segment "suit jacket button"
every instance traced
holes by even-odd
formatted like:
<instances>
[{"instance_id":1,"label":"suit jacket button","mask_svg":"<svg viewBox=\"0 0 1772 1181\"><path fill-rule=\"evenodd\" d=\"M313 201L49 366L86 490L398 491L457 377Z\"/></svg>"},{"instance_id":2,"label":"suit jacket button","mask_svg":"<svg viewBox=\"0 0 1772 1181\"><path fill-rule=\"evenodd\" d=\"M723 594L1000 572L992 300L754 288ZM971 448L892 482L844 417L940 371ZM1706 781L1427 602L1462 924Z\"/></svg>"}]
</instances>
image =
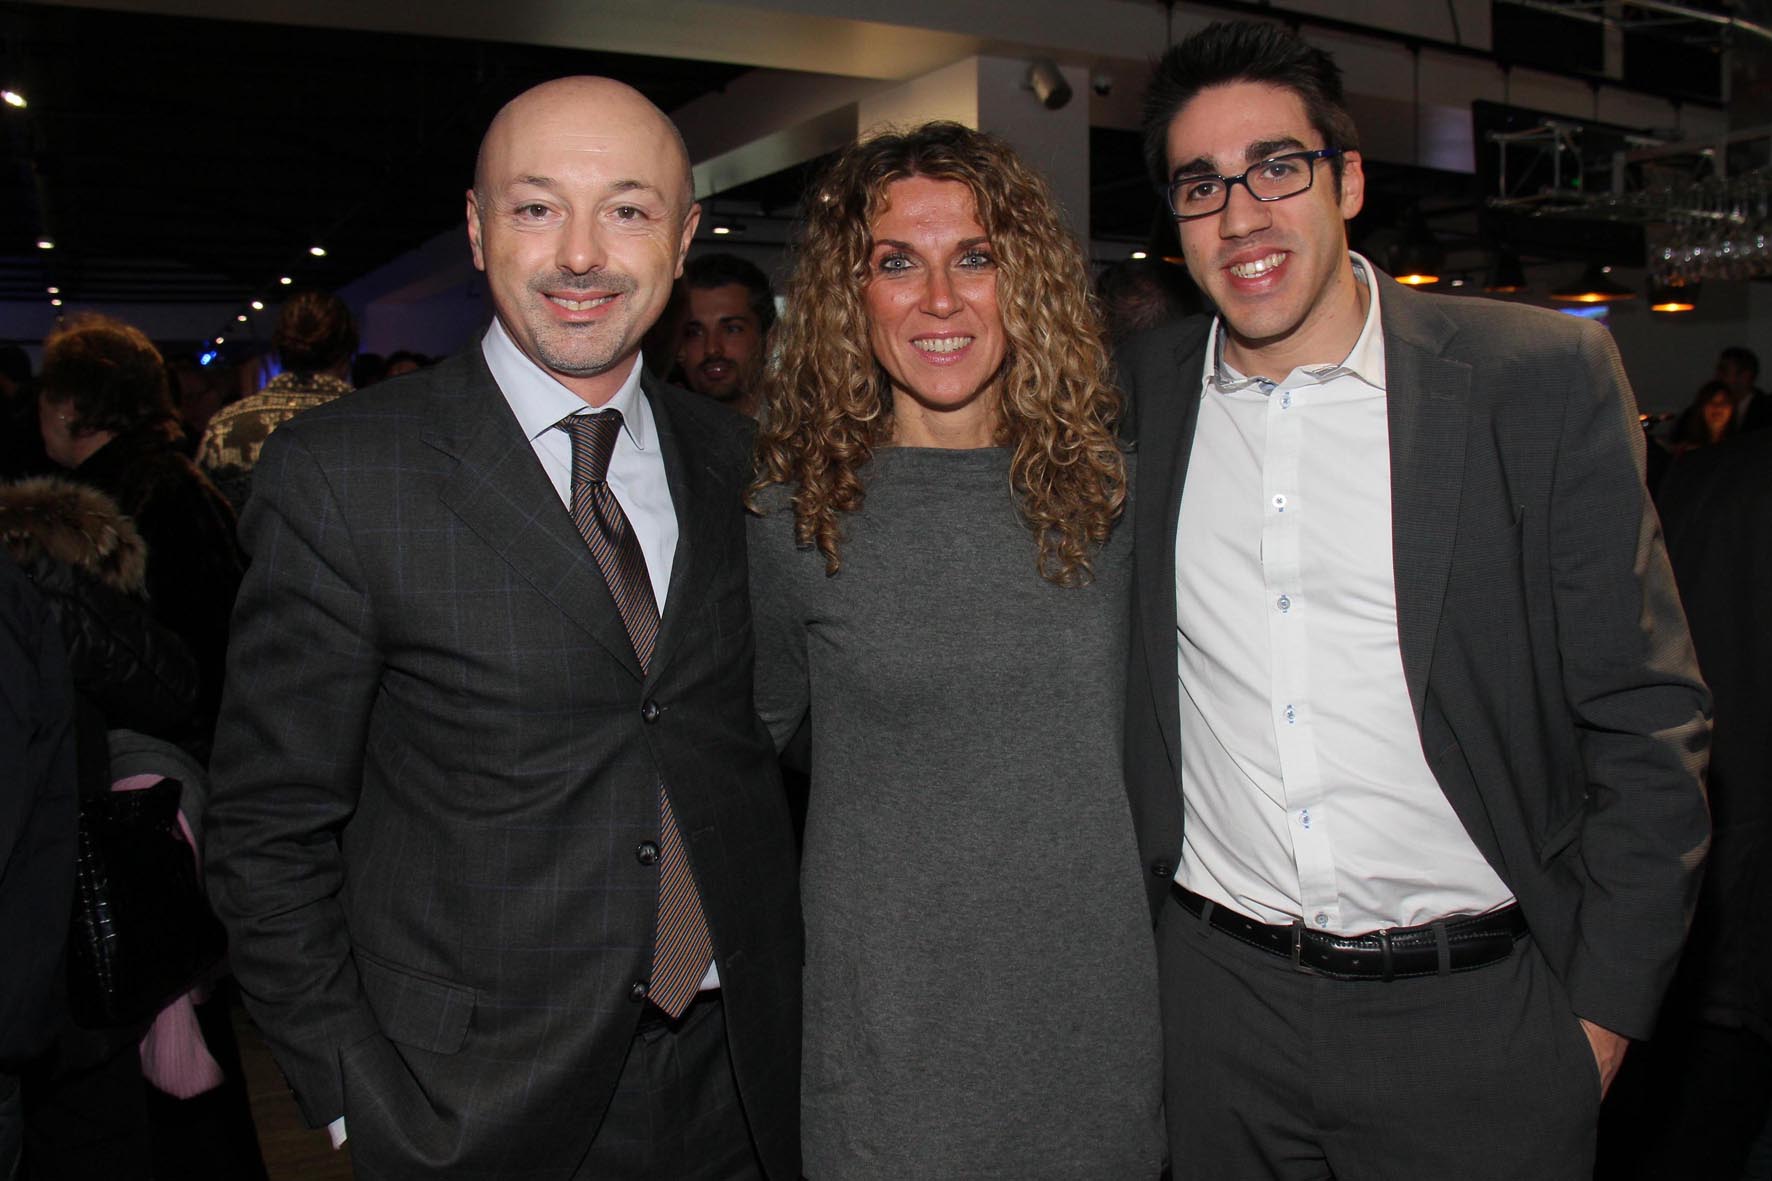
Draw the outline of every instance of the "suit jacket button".
<instances>
[{"instance_id":1,"label":"suit jacket button","mask_svg":"<svg viewBox=\"0 0 1772 1181\"><path fill-rule=\"evenodd\" d=\"M643 841L636 847L636 858L641 865L648 866L654 865L658 861L659 851L657 844L651 841Z\"/></svg>"},{"instance_id":2,"label":"suit jacket button","mask_svg":"<svg viewBox=\"0 0 1772 1181\"><path fill-rule=\"evenodd\" d=\"M656 723L662 711L660 707L654 699L646 699L641 708L641 715L644 722L648 724Z\"/></svg>"},{"instance_id":3,"label":"suit jacket button","mask_svg":"<svg viewBox=\"0 0 1772 1181\"><path fill-rule=\"evenodd\" d=\"M633 1002L640 1003L647 999L649 986L646 980L637 980L630 987L629 999Z\"/></svg>"},{"instance_id":4,"label":"suit jacket button","mask_svg":"<svg viewBox=\"0 0 1772 1181\"><path fill-rule=\"evenodd\" d=\"M1165 879L1173 877L1174 867L1168 863L1159 861L1151 864L1150 871L1154 877Z\"/></svg>"}]
</instances>

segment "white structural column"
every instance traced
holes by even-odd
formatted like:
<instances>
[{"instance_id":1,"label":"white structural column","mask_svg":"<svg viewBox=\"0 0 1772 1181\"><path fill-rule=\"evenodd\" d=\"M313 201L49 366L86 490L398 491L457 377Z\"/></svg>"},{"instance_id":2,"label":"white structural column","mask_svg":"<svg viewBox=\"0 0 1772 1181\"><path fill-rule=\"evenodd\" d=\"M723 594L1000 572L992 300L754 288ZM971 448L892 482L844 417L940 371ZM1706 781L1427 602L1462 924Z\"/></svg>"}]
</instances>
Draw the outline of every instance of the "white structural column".
<instances>
[{"instance_id":1,"label":"white structural column","mask_svg":"<svg viewBox=\"0 0 1772 1181\"><path fill-rule=\"evenodd\" d=\"M1025 82L1031 59L973 55L918 77L873 92L857 103L857 132L864 136L891 126L906 127L934 119L950 120L999 135L1013 146L1023 159L1046 177L1080 241L1088 242L1089 212L1089 80L1086 68L1059 66L1073 93L1069 102L1058 111L1044 108Z\"/></svg>"}]
</instances>

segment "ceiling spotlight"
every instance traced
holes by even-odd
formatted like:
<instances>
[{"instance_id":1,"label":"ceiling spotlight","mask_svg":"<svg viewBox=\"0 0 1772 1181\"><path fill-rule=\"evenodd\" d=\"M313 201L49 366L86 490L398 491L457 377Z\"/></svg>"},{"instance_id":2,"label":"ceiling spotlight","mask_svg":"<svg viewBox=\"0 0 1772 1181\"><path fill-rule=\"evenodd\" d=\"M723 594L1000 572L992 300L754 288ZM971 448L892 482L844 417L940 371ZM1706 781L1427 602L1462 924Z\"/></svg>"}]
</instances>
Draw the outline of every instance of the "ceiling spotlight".
<instances>
[{"instance_id":1,"label":"ceiling spotlight","mask_svg":"<svg viewBox=\"0 0 1772 1181\"><path fill-rule=\"evenodd\" d=\"M1497 252L1494 266L1489 272L1482 289L1487 293L1512 294L1525 290L1528 285L1520 256L1513 251L1504 249Z\"/></svg>"},{"instance_id":2,"label":"ceiling spotlight","mask_svg":"<svg viewBox=\"0 0 1772 1181\"><path fill-rule=\"evenodd\" d=\"M278 280L281 285L287 286L293 283L292 277L288 276L281 276Z\"/></svg>"},{"instance_id":3,"label":"ceiling spotlight","mask_svg":"<svg viewBox=\"0 0 1772 1181\"><path fill-rule=\"evenodd\" d=\"M223 344L226 339L222 336L218 336L214 338L214 343L219 346Z\"/></svg>"},{"instance_id":4,"label":"ceiling spotlight","mask_svg":"<svg viewBox=\"0 0 1772 1181\"><path fill-rule=\"evenodd\" d=\"M6 88L0 90L0 99L10 106L19 109L27 108L27 101L24 95L15 89Z\"/></svg>"},{"instance_id":5,"label":"ceiling spotlight","mask_svg":"<svg viewBox=\"0 0 1772 1181\"><path fill-rule=\"evenodd\" d=\"M1133 260L1143 260L1148 257L1147 252L1143 250L1135 250L1130 252L1129 258Z\"/></svg>"},{"instance_id":6,"label":"ceiling spotlight","mask_svg":"<svg viewBox=\"0 0 1772 1181\"><path fill-rule=\"evenodd\" d=\"M1695 310L1699 289L1699 284L1658 284L1651 281L1648 290L1651 311L1662 313L1687 313Z\"/></svg>"},{"instance_id":7,"label":"ceiling spotlight","mask_svg":"<svg viewBox=\"0 0 1772 1181\"><path fill-rule=\"evenodd\" d=\"M47 236L43 236L36 240L36 246L41 250L52 250L56 247L53 239Z\"/></svg>"},{"instance_id":8,"label":"ceiling spotlight","mask_svg":"<svg viewBox=\"0 0 1772 1181\"><path fill-rule=\"evenodd\" d=\"M241 313L236 316L237 321L243 323L248 321L248 315Z\"/></svg>"},{"instance_id":9,"label":"ceiling spotlight","mask_svg":"<svg viewBox=\"0 0 1772 1181\"><path fill-rule=\"evenodd\" d=\"M256 300L251 301L250 306L254 311L262 311L265 307L263 301L255 299Z\"/></svg>"},{"instance_id":10,"label":"ceiling spotlight","mask_svg":"<svg viewBox=\"0 0 1772 1181\"><path fill-rule=\"evenodd\" d=\"M63 300L59 298L52 298L50 301L51 306L55 307L59 307L63 306Z\"/></svg>"},{"instance_id":11,"label":"ceiling spotlight","mask_svg":"<svg viewBox=\"0 0 1772 1181\"><path fill-rule=\"evenodd\" d=\"M317 258L326 256L327 252L323 246L318 245L314 245L309 248L309 254Z\"/></svg>"},{"instance_id":12,"label":"ceiling spotlight","mask_svg":"<svg viewBox=\"0 0 1772 1181\"><path fill-rule=\"evenodd\" d=\"M1042 58L1034 61L1029 65L1024 82L1024 88L1032 90L1039 102L1048 110L1059 110L1069 103L1073 92L1058 66L1052 59Z\"/></svg>"},{"instance_id":13,"label":"ceiling spotlight","mask_svg":"<svg viewBox=\"0 0 1772 1181\"><path fill-rule=\"evenodd\" d=\"M1390 272L1397 282L1413 286L1429 285L1439 282L1439 270L1444 262L1444 251L1428 226L1419 205L1415 205L1407 217L1402 235L1389 253Z\"/></svg>"},{"instance_id":14,"label":"ceiling spotlight","mask_svg":"<svg viewBox=\"0 0 1772 1181\"><path fill-rule=\"evenodd\" d=\"M47 293L51 295L60 295L60 287L52 285L47 287Z\"/></svg>"},{"instance_id":15,"label":"ceiling spotlight","mask_svg":"<svg viewBox=\"0 0 1772 1181\"><path fill-rule=\"evenodd\" d=\"M713 235L723 236L745 233L746 229L745 224L725 218L716 218L711 222L710 231Z\"/></svg>"},{"instance_id":16,"label":"ceiling spotlight","mask_svg":"<svg viewBox=\"0 0 1772 1181\"><path fill-rule=\"evenodd\" d=\"M1605 266L1595 263L1589 265L1576 281L1553 289L1548 293L1552 299L1567 302L1590 304L1610 303L1636 298L1635 292L1608 277Z\"/></svg>"}]
</instances>

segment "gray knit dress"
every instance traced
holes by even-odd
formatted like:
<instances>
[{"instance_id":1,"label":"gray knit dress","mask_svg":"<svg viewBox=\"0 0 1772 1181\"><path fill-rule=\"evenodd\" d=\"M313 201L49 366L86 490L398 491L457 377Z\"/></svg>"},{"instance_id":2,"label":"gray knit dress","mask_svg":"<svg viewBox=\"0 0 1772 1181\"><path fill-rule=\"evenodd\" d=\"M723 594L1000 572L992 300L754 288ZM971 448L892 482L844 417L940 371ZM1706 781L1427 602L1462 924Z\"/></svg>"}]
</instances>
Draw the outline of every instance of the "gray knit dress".
<instances>
[{"instance_id":1,"label":"gray knit dress","mask_svg":"<svg viewBox=\"0 0 1772 1181\"><path fill-rule=\"evenodd\" d=\"M845 519L841 572L827 578L820 553L795 547L787 489L773 488L749 534L759 709L780 745L812 715L812 783L801 880L806 930L803 1114L804 1171L811 1181L930 1178L1154 1179L1162 1163L1161 1048L1153 940L1121 768L1121 722L1130 579L1130 521L1096 559L1096 580L1086 588L1062 589L1037 576L1035 540L1015 512L1009 489L1009 450L882 449L864 472L865 507Z\"/></svg>"}]
</instances>

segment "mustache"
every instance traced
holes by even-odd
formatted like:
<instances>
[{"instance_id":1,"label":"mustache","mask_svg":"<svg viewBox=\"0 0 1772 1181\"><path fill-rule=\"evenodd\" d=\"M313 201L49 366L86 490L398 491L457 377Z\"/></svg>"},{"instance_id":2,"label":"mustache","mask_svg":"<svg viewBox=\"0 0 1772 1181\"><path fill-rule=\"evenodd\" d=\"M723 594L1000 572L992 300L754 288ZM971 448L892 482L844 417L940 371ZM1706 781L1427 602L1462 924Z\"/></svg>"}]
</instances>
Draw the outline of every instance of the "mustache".
<instances>
[{"instance_id":1,"label":"mustache","mask_svg":"<svg viewBox=\"0 0 1772 1181\"><path fill-rule=\"evenodd\" d=\"M531 279L527 285L534 294L632 294L638 287L637 281L631 276L616 272L604 271L589 275L572 275L557 277L536 277Z\"/></svg>"}]
</instances>

